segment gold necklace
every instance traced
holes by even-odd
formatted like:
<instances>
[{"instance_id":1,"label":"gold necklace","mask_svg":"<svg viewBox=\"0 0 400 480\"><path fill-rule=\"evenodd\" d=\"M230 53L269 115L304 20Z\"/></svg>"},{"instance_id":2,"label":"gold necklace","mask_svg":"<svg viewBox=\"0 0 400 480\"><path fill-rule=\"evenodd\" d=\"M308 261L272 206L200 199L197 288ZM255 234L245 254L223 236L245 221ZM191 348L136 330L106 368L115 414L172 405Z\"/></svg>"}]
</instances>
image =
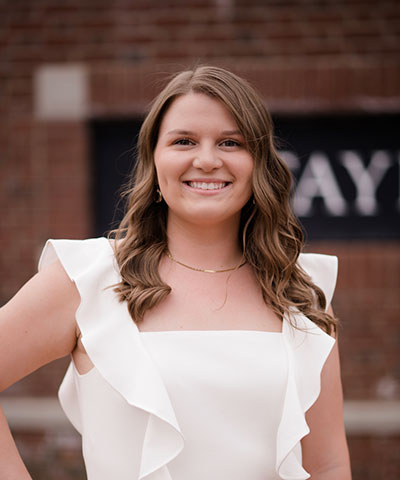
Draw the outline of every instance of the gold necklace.
<instances>
[{"instance_id":1,"label":"gold necklace","mask_svg":"<svg viewBox=\"0 0 400 480\"><path fill-rule=\"evenodd\" d=\"M233 271L242 267L246 262L246 260L245 260L240 264L234 267L229 268L225 269L216 270L208 269L203 269L190 266L181 262L174 258L168 250L167 249L166 254L173 262L174 262L182 266L191 270L206 273L221 273L226 272Z\"/></svg>"}]
</instances>

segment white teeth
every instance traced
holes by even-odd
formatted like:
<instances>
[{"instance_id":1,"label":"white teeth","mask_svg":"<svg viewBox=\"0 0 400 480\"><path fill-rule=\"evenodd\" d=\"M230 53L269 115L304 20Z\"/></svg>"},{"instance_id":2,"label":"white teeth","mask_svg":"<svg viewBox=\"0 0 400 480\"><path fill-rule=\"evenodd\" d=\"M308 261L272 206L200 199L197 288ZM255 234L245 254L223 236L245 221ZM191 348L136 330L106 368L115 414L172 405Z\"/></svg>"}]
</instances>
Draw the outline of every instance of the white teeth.
<instances>
[{"instance_id":1,"label":"white teeth","mask_svg":"<svg viewBox=\"0 0 400 480\"><path fill-rule=\"evenodd\" d=\"M193 188L201 189L206 190L216 190L224 188L226 185L226 183L219 183L209 182L211 183L203 182L188 182L189 186Z\"/></svg>"}]
</instances>

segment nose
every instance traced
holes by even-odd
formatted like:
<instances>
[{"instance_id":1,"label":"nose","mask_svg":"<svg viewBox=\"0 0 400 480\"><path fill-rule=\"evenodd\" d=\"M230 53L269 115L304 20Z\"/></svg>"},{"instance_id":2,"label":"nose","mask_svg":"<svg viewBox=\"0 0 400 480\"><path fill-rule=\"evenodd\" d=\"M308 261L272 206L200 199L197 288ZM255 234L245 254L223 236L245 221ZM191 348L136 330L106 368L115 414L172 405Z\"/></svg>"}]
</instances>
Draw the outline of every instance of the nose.
<instances>
[{"instance_id":1,"label":"nose","mask_svg":"<svg viewBox=\"0 0 400 480\"><path fill-rule=\"evenodd\" d=\"M206 172L209 172L219 168L223 165L223 163L217 152L214 148L210 147L204 147L197 151L197 155L195 157L193 161L193 166Z\"/></svg>"}]
</instances>

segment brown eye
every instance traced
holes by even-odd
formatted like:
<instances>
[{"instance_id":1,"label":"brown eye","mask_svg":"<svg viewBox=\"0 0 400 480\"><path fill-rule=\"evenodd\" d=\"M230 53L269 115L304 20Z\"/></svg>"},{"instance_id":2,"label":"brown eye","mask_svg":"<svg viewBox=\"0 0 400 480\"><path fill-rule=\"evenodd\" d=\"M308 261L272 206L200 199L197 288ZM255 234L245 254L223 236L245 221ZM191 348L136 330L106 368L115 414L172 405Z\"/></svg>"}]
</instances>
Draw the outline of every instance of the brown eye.
<instances>
[{"instance_id":1,"label":"brown eye","mask_svg":"<svg viewBox=\"0 0 400 480\"><path fill-rule=\"evenodd\" d=\"M180 139L179 139L174 142L175 145L182 145L186 146L194 144L193 143L190 139L184 138Z\"/></svg>"},{"instance_id":2,"label":"brown eye","mask_svg":"<svg viewBox=\"0 0 400 480\"><path fill-rule=\"evenodd\" d=\"M226 140L222 142L221 145L227 147L237 147L241 145L238 141L232 140Z\"/></svg>"}]
</instances>

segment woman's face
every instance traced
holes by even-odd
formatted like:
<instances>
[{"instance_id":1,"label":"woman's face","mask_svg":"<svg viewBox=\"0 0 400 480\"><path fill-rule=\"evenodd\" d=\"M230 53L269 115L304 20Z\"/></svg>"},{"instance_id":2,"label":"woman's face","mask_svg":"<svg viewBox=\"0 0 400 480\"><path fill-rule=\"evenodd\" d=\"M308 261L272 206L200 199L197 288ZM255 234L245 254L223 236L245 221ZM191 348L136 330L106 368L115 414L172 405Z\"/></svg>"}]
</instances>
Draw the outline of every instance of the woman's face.
<instances>
[{"instance_id":1,"label":"woman's face","mask_svg":"<svg viewBox=\"0 0 400 480\"><path fill-rule=\"evenodd\" d=\"M169 209L169 219L175 218L185 222L207 225L228 222L239 222L241 209L252 195L252 183L253 159L246 147L244 140L232 115L221 102L204 94L190 93L175 99L166 112L162 121L154 154L154 160L160 189Z\"/></svg>"}]
</instances>

